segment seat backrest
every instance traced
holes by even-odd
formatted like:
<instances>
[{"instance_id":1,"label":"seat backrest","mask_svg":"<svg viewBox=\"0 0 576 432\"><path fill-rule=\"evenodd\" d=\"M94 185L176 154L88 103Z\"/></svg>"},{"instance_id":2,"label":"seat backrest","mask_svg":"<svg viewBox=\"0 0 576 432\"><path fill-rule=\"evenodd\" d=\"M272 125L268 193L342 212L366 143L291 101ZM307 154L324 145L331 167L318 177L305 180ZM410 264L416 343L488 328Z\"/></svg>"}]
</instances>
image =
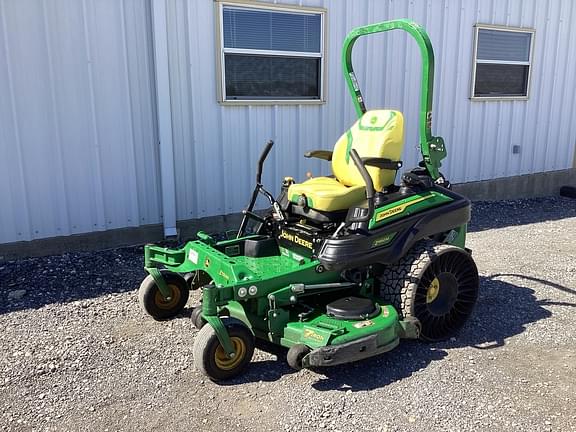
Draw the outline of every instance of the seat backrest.
<instances>
[{"instance_id":1,"label":"seat backrest","mask_svg":"<svg viewBox=\"0 0 576 432\"><path fill-rule=\"evenodd\" d=\"M347 186L356 186L365 185L362 177L350 156L350 150L355 149L361 157L373 157L386 158L395 161L400 160L403 148L403 116L400 111L390 110L369 110L346 132L342 135L335 145L332 158L332 171L339 182ZM380 169L376 167L366 167L371 176L376 192L394 183L396 171L392 170Z\"/></svg>"}]
</instances>

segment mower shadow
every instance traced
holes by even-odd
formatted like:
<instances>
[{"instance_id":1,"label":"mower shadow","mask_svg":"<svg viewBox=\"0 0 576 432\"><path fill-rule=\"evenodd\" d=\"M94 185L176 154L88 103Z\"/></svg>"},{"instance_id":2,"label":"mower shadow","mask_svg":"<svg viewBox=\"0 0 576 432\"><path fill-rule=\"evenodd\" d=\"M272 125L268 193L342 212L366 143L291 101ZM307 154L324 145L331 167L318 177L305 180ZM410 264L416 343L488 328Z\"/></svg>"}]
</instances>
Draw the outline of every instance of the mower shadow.
<instances>
[{"instance_id":1,"label":"mower shadow","mask_svg":"<svg viewBox=\"0 0 576 432\"><path fill-rule=\"evenodd\" d=\"M317 390L322 391L338 390L343 391L360 391L379 388L408 377L427 367L430 363L444 359L448 354L448 350L456 348L471 347L481 350L495 349L504 345L506 340L523 332L530 323L549 318L553 314L543 306L560 304L546 300L538 300L533 289L516 285L496 278L505 275L496 275L492 277L481 277L481 287L479 300L472 317L457 336L448 341L428 344L416 341L402 341L398 348L387 354L354 363L316 370L318 380L311 386ZM278 361L266 361L253 363L248 373L229 383L233 385L246 382L263 381L273 381L292 371L285 361L286 350L280 350L276 347L261 347L266 351L277 355ZM576 291L551 282L538 280L539 283L576 295ZM562 306L576 306L576 304L567 303ZM509 275L522 278L521 275Z\"/></svg>"},{"instance_id":2,"label":"mower shadow","mask_svg":"<svg viewBox=\"0 0 576 432\"><path fill-rule=\"evenodd\" d=\"M472 203L472 211L471 220L468 226L468 232L474 232L483 231L491 229L530 224L541 222L558 220L572 217L576 217L576 199L561 197L548 197L544 198L521 199L508 201L477 201Z\"/></svg>"}]
</instances>

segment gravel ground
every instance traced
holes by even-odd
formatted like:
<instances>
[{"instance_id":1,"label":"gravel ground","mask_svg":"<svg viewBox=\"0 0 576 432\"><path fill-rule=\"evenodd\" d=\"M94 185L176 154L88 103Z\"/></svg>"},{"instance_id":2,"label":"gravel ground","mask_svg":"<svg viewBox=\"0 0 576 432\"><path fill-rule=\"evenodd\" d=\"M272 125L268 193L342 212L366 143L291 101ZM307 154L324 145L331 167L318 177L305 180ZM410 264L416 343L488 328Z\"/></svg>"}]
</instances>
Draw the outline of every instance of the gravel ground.
<instances>
[{"instance_id":1,"label":"gravel ground","mask_svg":"<svg viewBox=\"0 0 576 432\"><path fill-rule=\"evenodd\" d=\"M443 343L429 344L407 341L391 353L354 364L316 371L293 372L285 363L283 352L257 351L249 372L241 378L221 386L208 381L193 368L192 347L196 334L186 314L169 322L156 322L142 313L137 302L136 289L143 276L141 247L0 262L0 428L6 430L183 430L291 431L328 430L332 431L531 430L576 431L576 319L576 199L549 198L475 204L469 241L482 276L480 300L473 317L457 337Z\"/></svg>"}]
</instances>

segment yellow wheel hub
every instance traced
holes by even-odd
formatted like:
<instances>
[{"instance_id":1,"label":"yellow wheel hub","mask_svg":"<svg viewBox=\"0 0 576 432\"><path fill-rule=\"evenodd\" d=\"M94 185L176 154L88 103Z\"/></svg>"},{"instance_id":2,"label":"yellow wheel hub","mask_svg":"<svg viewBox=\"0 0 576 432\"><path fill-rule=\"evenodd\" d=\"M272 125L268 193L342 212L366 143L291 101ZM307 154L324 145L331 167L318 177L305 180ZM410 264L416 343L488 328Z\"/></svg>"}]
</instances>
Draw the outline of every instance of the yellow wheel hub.
<instances>
[{"instance_id":1,"label":"yellow wheel hub","mask_svg":"<svg viewBox=\"0 0 576 432\"><path fill-rule=\"evenodd\" d=\"M156 291L155 298L155 302L157 307L161 309L170 309L176 306L180 300L181 296L180 291L177 286L172 284L168 284L167 286L170 290L170 296L167 300L163 297L159 290Z\"/></svg>"},{"instance_id":2,"label":"yellow wheel hub","mask_svg":"<svg viewBox=\"0 0 576 432\"><path fill-rule=\"evenodd\" d=\"M439 278L434 278L427 290L426 297L426 301L428 304L433 302L437 297L440 289L440 283L438 279Z\"/></svg>"},{"instance_id":3,"label":"yellow wheel hub","mask_svg":"<svg viewBox=\"0 0 576 432\"><path fill-rule=\"evenodd\" d=\"M231 339L235 354L232 358L228 357L221 345L218 346L215 352L215 363L218 368L222 370L230 370L235 368L239 366L244 358L246 354L247 348L245 342L240 338L236 336L232 336Z\"/></svg>"}]
</instances>

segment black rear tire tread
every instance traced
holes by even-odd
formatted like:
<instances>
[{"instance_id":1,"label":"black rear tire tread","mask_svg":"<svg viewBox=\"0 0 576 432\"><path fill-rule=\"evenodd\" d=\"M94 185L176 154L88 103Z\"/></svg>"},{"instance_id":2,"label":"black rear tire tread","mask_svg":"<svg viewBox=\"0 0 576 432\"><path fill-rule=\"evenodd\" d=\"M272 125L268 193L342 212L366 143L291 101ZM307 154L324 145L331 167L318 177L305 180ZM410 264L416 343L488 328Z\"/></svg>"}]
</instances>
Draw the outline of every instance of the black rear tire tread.
<instances>
[{"instance_id":1,"label":"black rear tire tread","mask_svg":"<svg viewBox=\"0 0 576 432\"><path fill-rule=\"evenodd\" d=\"M476 300L478 281L476 266L466 251L456 246L437 243L433 241L425 241L419 243L407 254L398 261L395 265L386 267L377 279L380 289L380 295L385 301L394 306L401 318L417 318L415 311L415 304L416 294L422 278L433 261L443 254L454 252L466 255L472 267L472 272L476 274L476 290L473 300L474 304ZM435 336L438 332L426 327L425 323L422 323L421 339L429 341L442 340L449 337L458 330L460 326L456 326L451 334L446 334L439 337Z\"/></svg>"}]
</instances>

